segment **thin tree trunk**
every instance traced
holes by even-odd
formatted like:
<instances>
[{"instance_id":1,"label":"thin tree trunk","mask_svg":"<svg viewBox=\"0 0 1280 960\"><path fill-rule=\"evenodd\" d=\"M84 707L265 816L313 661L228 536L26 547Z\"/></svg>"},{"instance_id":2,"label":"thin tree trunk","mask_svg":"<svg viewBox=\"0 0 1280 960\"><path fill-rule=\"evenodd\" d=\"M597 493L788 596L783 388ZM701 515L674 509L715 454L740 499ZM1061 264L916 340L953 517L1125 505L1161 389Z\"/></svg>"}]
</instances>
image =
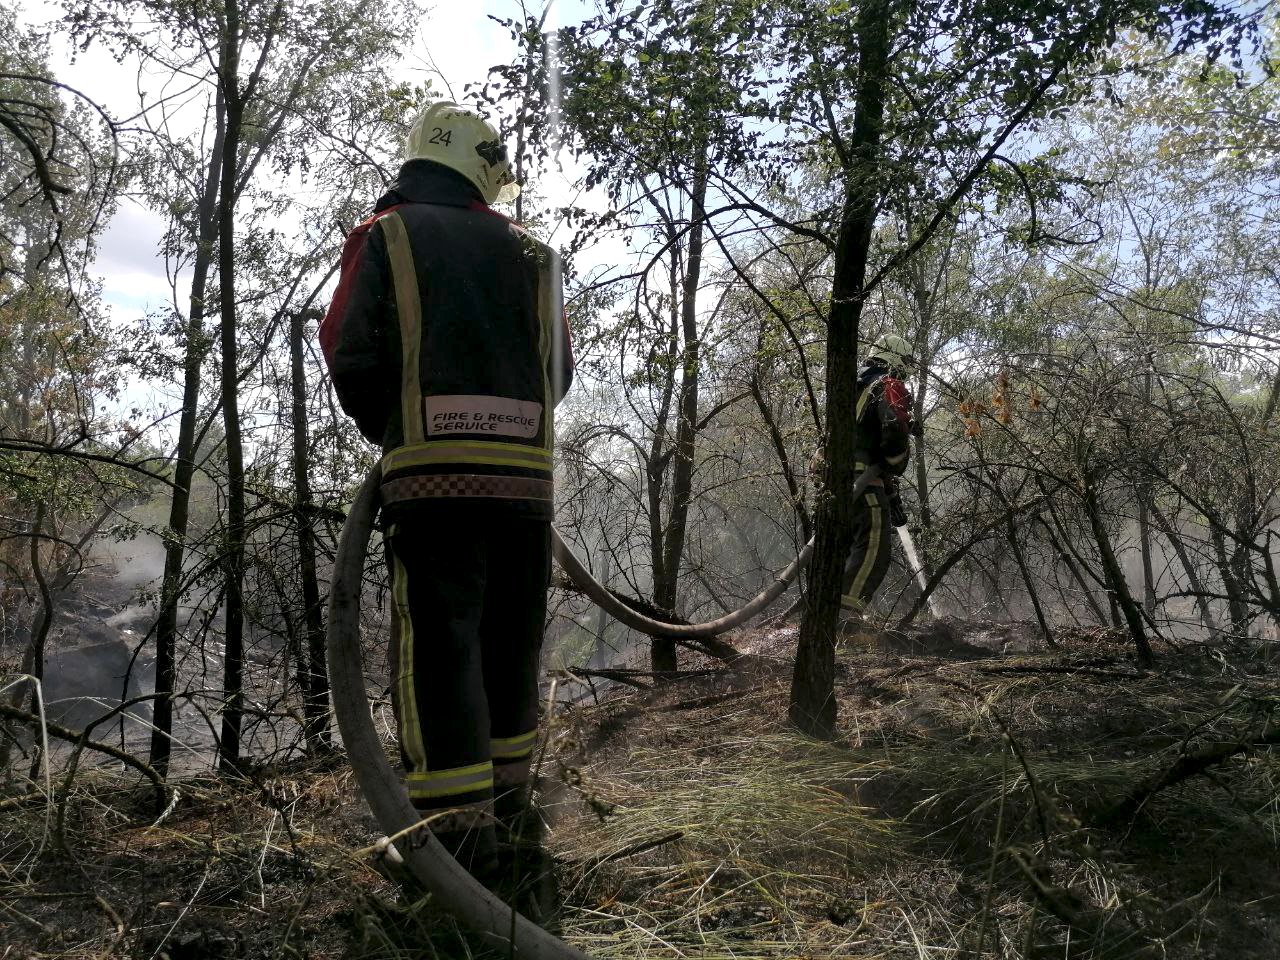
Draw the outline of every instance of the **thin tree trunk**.
<instances>
[{"instance_id":1,"label":"thin tree trunk","mask_svg":"<svg viewBox=\"0 0 1280 960\"><path fill-rule=\"evenodd\" d=\"M306 736L305 701L309 673L304 646L294 614L296 600L281 578L279 570L269 565L264 574L269 578L276 598L278 611L283 623L287 653L293 664L294 679L304 699L304 711L303 732Z\"/></svg>"},{"instance_id":2,"label":"thin tree trunk","mask_svg":"<svg viewBox=\"0 0 1280 960\"><path fill-rule=\"evenodd\" d=\"M1250 529L1251 519L1250 501L1247 495L1242 494L1236 503L1235 516L1235 534L1231 551L1230 565L1240 602L1241 612L1241 636L1247 636L1250 613L1249 607L1252 596L1256 594L1250 550L1246 545L1246 532Z\"/></svg>"},{"instance_id":3,"label":"thin tree trunk","mask_svg":"<svg viewBox=\"0 0 1280 960\"><path fill-rule=\"evenodd\" d=\"M929 380L930 364L924 359L928 344L928 322L930 318L924 307L924 297L917 295L921 318L921 331L913 347L920 362L917 387L914 398L913 415L916 423L923 427ZM914 439L914 459L920 527L925 534L932 529L932 510L926 458L927 450L926 437L922 429ZM919 546L920 560L926 575L930 575L932 570L928 552L925 548L927 537Z\"/></svg>"},{"instance_id":4,"label":"thin tree trunk","mask_svg":"<svg viewBox=\"0 0 1280 960\"><path fill-rule=\"evenodd\" d=\"M707 151L705 144L698 155L691 198L691 221L681 296L682 356L678 416L670 498L670 515L664 532L662 578L655 583L654 599L657 606L675 612L680 571L683 556L688 514L691 498L699 399L700 349L697 310L697 295L700 282L703 257L704 209L708 178ZM651 664L654 672L675 671L678 667L675 642L669 638L654 638L651 647Z\"/></svg>"},{"instance_id":5,"label":"thin tree trunk","mask_svg":"<svg viewBox=\"0 0 1280 960\"><path fill-rule=\"evenodd\" d=\"M810 569L810 596L801 625L790 695L789 718L800 730L818 738L834 737L836 720L834 643L844 566L853 541L853 517L856 507L846 495L855 483L857 340L864 300L867 266L879 192L879 172L889 53L890 9L886 0L869 0L857 10L859 76L850 149L844 174L846 190L836 248L827 341L826 450L823 490L817 505L815 550Z\"/></svg>"},{"instance_id":6,"label":"thin tree trunk","mask_svg":"<svg viewBox=\"0 0 1280 960\"><path fill-rule=\"evenodd\" d=\"M1150 484L1143 483L1137 486L1139 539L1143 577L1143 604L1146 614L1149 619L1154 617L1156 606L1155 578L1153 564L1149 509L1152 500ZM1152 373L1148 370L1144 377L1144 404L1150 407L1152 388Z\"/></svg>"},{"instance_id":7,"label":"thin tree trunk","mask_svg":"<svg viewBox=\"0 0 1280 960\"><path fill-rule=\"evenodd\" d=\"M55 612L54 599L43 571L39 550L42 540L46 509L44 501L36 505L30 533L29 563L41 600L41 606L32 624L30 637L19 667L20 674L35 678L36 683L24 682L17 683L8 698L10 705L16 709L24 709L29 697L34 704L37 684L43 681L45 645L52 626ZM6 736L0 738L0 771L8 778L11 752L14 741ZM33 780L38 772L39 755L37 751L33 760L30 776Z\"/></svg>"},{"instance_id":8,"label":"thin tree trunk","mask_svg":"<svg viewBox=\"0 0 1280 960\"><path fill-rule=\"evenodd\" d=\"M39 551L47 509L46 504L38 503L32 526L30 546L30 564L41 600L41 608L37 624L33 626L31 641L21 668L22 672L33 677L35 681L32 685L32 700L36 695L36 686L43 683L45 651L47 640L52 628L55 611L54 599L44 573ZM39 744L34 751L29 776L33 781L38 776L40 759Z\"/></svg>"},{"instance_id":9,"label":"thin tree trunk","mask_svg":"<svg viewBox=\"0 0 1280 960\"><path fill-rule=\"evenodd\" d=\"M1241 638L1246 630L1247 616L1247 607L1242 596L1226 551L1225 538L1217 523L1210 521L1211 536L1213 541L1220 574L1225 592L1228 598L1228 609L1232 634Z\"/></svg>"},{"instance_id":10,"label":"thin tree trunk","mask_svg":"<svg viewBox=\"0 0 1280 960\"><path fill-rule=\"evenodd\" d=\"M303 360L303 313L295 310L290 316L289 345L291 365L291 422L293 447L294 493L305 637L304 733L310 751L319 753L329 747L328 716L328 680L325 659L325 636L318 578L312 495L309 481L310 461L307 424L305 370Z\"/></svg>"},{"instance_id":11,"label":"thin tree trunk","mask_svg":"<svg viewBox=\"0 0 1280 960\"><path fill-rule=\"evenodd\" d=\"M759 371L755 370L749 384L751 393L768 431L776 455L801 529L803 539L806 543L813 535L811 518L805 504L802 490L789 461L785 440L759 383Z\"/></svg>"},{"instance_id":12,"label":"thin tree trunk","mask_svg":"<svg viewBox=\"0 0 1280 960\"><path fill-rule=\"evenodd\" d=\"M1054 521L1053 527L1038 510L1034 516L1044 528L1050 544L1080 589L1100 625L1108 624L1108 618L1094 595L1090 586L1084 575L1073 560L1070 554L1056 534L1054 528L1057 524L1057 518L1050 503L1048 509ZM1038 484L1041 493L1048 499L1048 495L1043 486ZM1083 567L1083 559L1080 562Z\"/></svg>"},{"instance_id":13,"label":"thin tree trunk","mask_svg":"<svg viewBox=\"0 0 1280 960\"><path fill-rule=\"evenodd\" d=\"M1140 609L1133 599L1103 521L1094 478L1088 472L1083 475L1083 500L1093 533L1098 545L1100 557L1109 585L1109 592L1120 609L1135 645L1138 663L1143 666L1150 666L1154 658L1147 639Z\"/></svg>"},{"instance_id":14,"label":"thin tree trunk","mask_svg":"<svg viewBox=\"0 0 1280 960\"><path fill-rule=\"evenodd\" d=\"M165 542L165 562L156 628L156 654L154 692L159 695L154 701L149 764L163 776L167 773L172 743L172 716L175 675L177 626L186 542L189 524L191 490L196 464L196 433L203 363L206 352L205 325L207 288L218 231L217 204L225 135L225 104L219 89L215 107L215 136L203 189L198 204L198 234L185 336L184 383L174 477Z\"/></svg>"},{"instance_id":15,"label":"thin tree trunk","mask_svg":"<svg viewBox=\"0 0 1280 960\"><path fill-rule=\"evenodd\" d=\"M1188 579L1188 586L1195 596L1195 600L1203 622L1211 637L1218 633L1219 627L1210 607L1204 586L1183 541L1169 520L1156 505L1152 504L1151 510L1152 518L1162 534L1169 543L1177 556Z\"/></svg>"},{"instance_id":16,"label":"thin tree trunk","mask_svg":"<svg viewBox=\"0 0 1280 960\"><path fill-rule=\"evenodd\" d=\"M1150 512L1147 501L1149 490L1145 488L1139 491L1139 536L1143 577L1143 607L1148 617L1154 617L1157 604L1152 548Z\"/></svg>"},{"instance_id":17,"label":"thin tree trunk","mask_svg":"<svg viewBox=\"0 0 1280 960\"><path fill-rule=\"evenodd\" d=\"M227 516L224 555L226 592L225 617L223 714L219 742L219 769L224 773L237 773L240 757L243 696L244 618L243 591L246 517L243 451L238 402L238 356L235 287L235 244L234 225L236 190L235 162L243 124L244 109L239 90L239 10L237 0L228 0L220 83L226 100L227 129L224 146L218 209L219 229L219 253L221 372L223 418L227 459Z\"/></svg>"},{"instance_id":18,"label":"thin tree trunk","mask_svg":"<svg viewBox=\"0 0 1280 960\"><path fill-rule=\"evenodd\" d=\"M609 660L608 649L605 639L605 632L609 624L609 617L607 611L602 607L598 607L595 629L596 642L594 652L588 663L593 666L606 666ZM612 553L607 549L601 549L601 574L599 580L608 589L612 575Z\"/></svg>"},{"instance_id":19,"label":"thin tree trunk","mask_svg":"<svg viewBox=\"0 0 1280 960\"><path fill-rule=\"evenodd\" d=\"M668 458L664 447L675 389L675 359L679 329L679 315L673 298L667 338L667 350L663 388L646 463L647 516L650 535L650 557L655 605L660 584L665 582L665 528L662 505L663 482ZM670 247L669 278L673 291L677 285L679 273L679 249L673 225L669 224L668 241ZM651 665L655 664L661 648L663 657L668 653L663 641L654 638L651 642ZM660 205L653 201L661 214ZM674 649L669 656L674 659ZM669 608L666 613L675 614Z\"/></svg>"},{"instance_id":20,"label":"thin tree trunk","mask_svg":"<svg viewBox=\"0 0 1280 960\"><path fill-rule=\"evenodd\" d=\"M1038 594L1038 590L1027 565L1025 557L1016 535L1016 529L1011 514L1006 531L1006 536L1030 599L1036 619L1047 645L1052 648L1057 646L1043 610Z\"/></svg>"},{"instance_id":21,"label":"thin tree trunk","mask_svg":"<svg viewBox=\"0 0 1280 960\"><path fill-rule=\"evenodd\" d=\"M1263 426L1268 424L1271 420L1280 406L1280 365L1278 365L1276 373L1270 388L1262 419Z\"/></svg>"}]
</instances>

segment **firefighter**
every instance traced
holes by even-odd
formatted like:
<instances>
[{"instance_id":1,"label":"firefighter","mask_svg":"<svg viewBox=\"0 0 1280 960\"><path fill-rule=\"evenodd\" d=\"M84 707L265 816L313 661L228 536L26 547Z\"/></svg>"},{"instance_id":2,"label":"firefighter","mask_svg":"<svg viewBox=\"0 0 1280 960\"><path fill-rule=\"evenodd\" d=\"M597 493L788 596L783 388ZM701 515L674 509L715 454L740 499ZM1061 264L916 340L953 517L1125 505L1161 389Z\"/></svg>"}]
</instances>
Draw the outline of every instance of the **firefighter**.
<instances>
[{"instance_id":1,"label":"firefighter","mask_svg":"<svg viewBox=\"0 0 1280 960\"><path fill-rule=\"evenodd\" d=\"M854 543L846 565L841 602L841 618L857 618L871 600L888 570L890 555L889 528L907 522L897 492L897 479L906 469L910 451L910 437L918 432L912 416L913 398L904 382L917 366L910 345L900 336L888 334L876 341L866 365L859 373L856 407L857 425L856 469L860 473L877 464L881 472L864 490L855 520Z\"/></svg>"},{"instance_id":2,"label":"firefighter","mask_svg":"<svg viewBox=\"0 0 1280 960\"><path fill-rule=\"evenodd\" d=\"M391 572L393 615L391 679L406 785L411 800L444 846L481 881L491 882L497 869L500 826L509 835L526 812L530 760L538 732L538 669L551 567L553 410L571 383L573 363L561 301L560 263L555 252L489 206L515 198L518 190L501 136L482 116L451 102L435 102L418 116L406 141L403 166L371 217L353 229L344 246L338 288L320 329L320 341L339 401L366 438L382 447L381 519Z\"/></svg>"}]
</instances>

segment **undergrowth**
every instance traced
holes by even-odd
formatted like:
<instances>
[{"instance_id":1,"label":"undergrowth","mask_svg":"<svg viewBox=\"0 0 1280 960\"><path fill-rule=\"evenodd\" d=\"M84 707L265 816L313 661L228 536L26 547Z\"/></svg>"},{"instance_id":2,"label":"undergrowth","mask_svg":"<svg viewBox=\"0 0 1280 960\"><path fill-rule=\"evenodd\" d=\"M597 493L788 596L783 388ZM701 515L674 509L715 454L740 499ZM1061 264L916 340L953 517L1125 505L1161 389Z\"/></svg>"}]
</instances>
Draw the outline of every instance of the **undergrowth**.
<instances>
[{"instance_id":1,"label":"undergrowth","mask_svg":"<svg viewBox=\"0 0 1280 960\"><path fill-rule=\"evenodd\" d=\"M600 957L671 956L728 957L1275 957L1280 927L1272 918L1280 901L1276 754L1269 744L1243 749L1198 775L1154 792L1131 814L1120 816L1125 802L1184 757L1209 745L1245 744L1273 732L1280 691L1271 675L1219 660L1184 661L1179 671L1137 673L1117 651L1080 646L1067 654L981 661L906 660L848 647L844 652L840 723L849 735L839 744L816 745L786 728L785 664L756 664L764 681L727 704L685 710L691 691L638 693L572 714L560 736L562 763L583 798L556 835L577 910L567 926L572 938ZM637 712L641 717L619 725L608 716Z\"/></svg>"},{"instance_id":2,"label":"undergrowth","mask_svg":"<svg viewBox=\"0 0 1280 960\"><path fill-rule=\"evenodd\" d=\"M840 742L816 744L785 725L788 666L781 637L745 665L562 710L551 725L539 778L563 904L556 930L590 955L602 958L1139 958L1272 958L1280 941L1280 760L1273 744L1280 687L1265 666L1215 657L1172 659L1169 669L1140 674L1118 649L1080 642L1051 655L973 660L910 659L850 644L841 653ZM65 822L38 791L0 801L0 957L224 957L497 958L429 901L398 894L365 852L378 834L340 754L321 761L257 770L237 783L211 778L176 783L177 799L161 812L151 791L106 767L83 771L65 798ZM1182 777L1169 778L1197 756L1212 761Z\"/></svg>"}]
</instances>

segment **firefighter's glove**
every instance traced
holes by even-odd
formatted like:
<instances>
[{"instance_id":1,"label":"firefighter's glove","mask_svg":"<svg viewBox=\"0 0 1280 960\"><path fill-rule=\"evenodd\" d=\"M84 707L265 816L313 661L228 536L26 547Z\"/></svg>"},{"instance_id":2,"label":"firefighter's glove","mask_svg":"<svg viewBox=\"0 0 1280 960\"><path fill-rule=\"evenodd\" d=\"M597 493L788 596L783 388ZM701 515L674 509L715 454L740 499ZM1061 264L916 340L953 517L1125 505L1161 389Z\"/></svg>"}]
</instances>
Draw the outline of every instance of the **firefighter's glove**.
<instances>
[{"instance_id":1,"label":"firefighter's glove","mask_svg":"<svg viewBox=\"0 0 1280 960\"><path fill-rule=\"evenodd\" d=\"M923 438L924 434L923 422L913 419L909 428L911 436L918 438Z\"/></svg>"},{"instance_id":2,"label":"firefighter's glove","mask_svg":"<svg viewBox=\"0 0 1280 960\"><path fill-rule=\"evenodd\" d=\"M907 524L909 518L902 500L900 492L896 484L890 493L888 502L891 521L894 527L900 527Z\"/></svg>"}]
</instances>

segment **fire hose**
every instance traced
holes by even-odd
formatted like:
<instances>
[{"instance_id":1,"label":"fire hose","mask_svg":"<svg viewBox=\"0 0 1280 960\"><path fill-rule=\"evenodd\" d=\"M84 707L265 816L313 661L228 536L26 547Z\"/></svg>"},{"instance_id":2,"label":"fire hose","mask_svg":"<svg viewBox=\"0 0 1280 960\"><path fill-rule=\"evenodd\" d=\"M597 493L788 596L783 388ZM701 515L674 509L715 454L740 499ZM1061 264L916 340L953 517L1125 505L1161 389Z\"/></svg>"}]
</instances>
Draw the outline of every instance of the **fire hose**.
<instances>
[{"instance_id":1,"label":"fire hose","mask_svg":"<svg viewBox=\"0 0 1280 960\"><path fill-rule=\"evenodd\" d=\"M380 472L376 468L363 483L343 526L337 549L328 610L327 653L334 710L341 735L364 797L385 834L395 839L396 848L417 879L450 913L499 948L530 960L587 960L587 956L523 917L475 880L422 824L396 772L392 769L374 725L365 685L359 626L359 606L363 570L379 498Z\"/></svg>"},{"instance_id":2,"label":"fire hose","mask_svg":"<svg viewBox=\"0 0 1280 960\"><path fill-rule=\"evenodd\" d=\"M814 549L814 539L808 542L794 561L778 574L770 585L742 607L717 619L697 624L672 624L652 619L627 606L604 585L597 581L553 526L552 533L553 555L563 570L585 595L620 622L650 636L694 639L713 637L740 626L767 608L789 588L810 560ZM873 466L858 477L850 497L855 500L879 474L879 468Z\"/></svg>"},{"instance_id":3,"label":"fire hose","mask_svg":"<svg viewBox=\"0 0 1280 960\"><path fill-rule=\"evenodd\" d=\"M523 917L475 880L422 824L397 774L388 761L373 720L365 684L359 625L359 609L364 567L379 501L380 469L375 467L361 486L344 523L337 547L328 608L326 649L335 717L360 787L376 819L417 879L448 911L492 943L529 960L586 960L587 956ZM812 539L764 591L738 610L702 624L671 624L656 620L632 610L599 582L553 527L553 554L565 572L591 600L628 626L653 636L707 639L737 627L765 609L788 589L813 555ZM854 486L853 497L859 495L876 475L875 469L863 473Z\"/></svg>"}]
</instances>

